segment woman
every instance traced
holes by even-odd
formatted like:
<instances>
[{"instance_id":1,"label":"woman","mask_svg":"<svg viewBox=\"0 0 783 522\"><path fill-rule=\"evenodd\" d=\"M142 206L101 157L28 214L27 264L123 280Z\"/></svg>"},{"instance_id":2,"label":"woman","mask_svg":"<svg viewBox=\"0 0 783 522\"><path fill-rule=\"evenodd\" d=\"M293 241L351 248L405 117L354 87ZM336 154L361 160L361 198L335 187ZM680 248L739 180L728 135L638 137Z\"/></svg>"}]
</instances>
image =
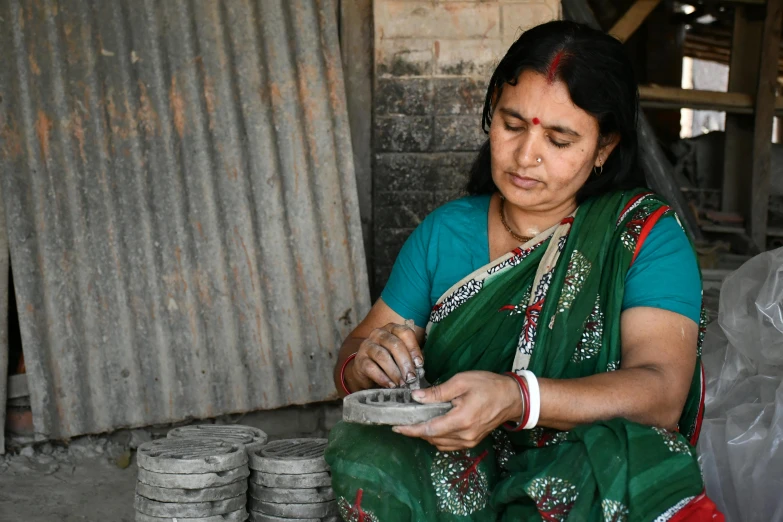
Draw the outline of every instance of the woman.
<instances>
[{"instance_id":1,"label":"woman","mask_svg":"<svg viewBox=\"0 0 783 522\"><path fill-rule=\"evenodd\" d=\"M381 298L343 345L335 373L335 384L345 393L376 387L394 388L414 381L416 368L423 365L433 387L413 393L420 403L451 401L451 412L424 424L394 428L339 424L332 431L327 455L343 519L368 521L437 520L722 520L705 495L694 449L702 413L702 383L699 356L702 282L693 249L672 211L656 196L638 187L644 183L636 163L637 84L620 43L600 32L570 22L553 22L528 30L511 47L490 80L481 124L490 136L472 170L467 197L447 204L430 214L405 243Z\"/></svg>"}]
</instances>

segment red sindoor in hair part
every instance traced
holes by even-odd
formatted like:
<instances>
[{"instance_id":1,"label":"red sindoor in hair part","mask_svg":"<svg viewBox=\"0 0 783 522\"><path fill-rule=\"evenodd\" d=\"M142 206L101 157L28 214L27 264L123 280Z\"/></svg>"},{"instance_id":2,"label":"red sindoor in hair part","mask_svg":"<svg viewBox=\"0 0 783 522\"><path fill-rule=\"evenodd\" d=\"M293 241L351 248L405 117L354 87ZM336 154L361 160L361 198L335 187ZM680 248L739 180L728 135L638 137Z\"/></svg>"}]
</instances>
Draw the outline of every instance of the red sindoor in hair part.
<instances>
[{"instance_id":1,"label":"red sindoor in hair part","mask_svg":"<svg viewBox=\"0 0 783 522\"><path fill-rule=\"evenodd\" d=\"M555 77L557 73L559 64L566 51L562 50L556 54L551 63L547 71L547 79L550 84L554 83Z\"/></svg>"}]
</instances>

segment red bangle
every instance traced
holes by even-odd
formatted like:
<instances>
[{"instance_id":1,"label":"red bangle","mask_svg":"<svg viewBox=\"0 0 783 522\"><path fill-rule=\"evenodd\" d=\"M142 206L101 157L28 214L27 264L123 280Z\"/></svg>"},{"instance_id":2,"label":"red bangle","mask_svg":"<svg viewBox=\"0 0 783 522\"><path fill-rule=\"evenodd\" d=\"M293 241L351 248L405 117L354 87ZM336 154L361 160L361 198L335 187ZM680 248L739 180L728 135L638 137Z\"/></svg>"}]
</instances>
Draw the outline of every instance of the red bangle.
<instances>
[{"instance_id":1,"label":"red bangle","mask_svg":"<svg viewBox=\"0 0 783 522\"><path fill-rule=\"evenodd\" d=\"M530 410L529 406L530 402L530 396L527 382L520 376L513 372L506 372L506 375L513 377L516 381L521 391L523 403L523 416L521 422L515 423L509 421L504 424L505 428L511 431L521 431L528 421L529 420Z\"/></svg>"},{"instance_id":2,"label":"red bangle","mask_svg":"<svg viewBox=\"0 0 783 522\"><path fill-rule=\"evenodd\" d=\"M353 353L345 360L341 368L340 373L340 381L343 389L346 395L350 395L351 391L348 389L347 384L345 378L345 373L347 365L357 356L357 353Z\"/></svg>"}]
</instances>

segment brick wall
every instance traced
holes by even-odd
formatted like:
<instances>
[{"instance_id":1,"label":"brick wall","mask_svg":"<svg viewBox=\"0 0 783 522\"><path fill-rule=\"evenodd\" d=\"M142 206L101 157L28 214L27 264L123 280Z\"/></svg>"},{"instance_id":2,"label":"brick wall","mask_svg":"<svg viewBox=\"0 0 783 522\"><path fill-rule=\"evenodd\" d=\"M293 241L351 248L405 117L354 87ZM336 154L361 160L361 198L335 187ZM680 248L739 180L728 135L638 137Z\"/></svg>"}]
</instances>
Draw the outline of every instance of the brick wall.
<instances>
[{"instance_id":1,"label":"brick wall","mask_svg":"<svg viewBox=\"0 0 783 522\"><path fill-rule=\"evenodd\" d=\"M495 65L510 45L525 28L560 17L560 0L525 1L515 0L430 1L408 0L374 0L375 60L373 161L374 237L374 296L378 296L387 279L397 254L406 238L427 214L438 206L459 196L477 150L486 138L481 129L480 120L487 83Z\"/></svg>"}]
</instances>

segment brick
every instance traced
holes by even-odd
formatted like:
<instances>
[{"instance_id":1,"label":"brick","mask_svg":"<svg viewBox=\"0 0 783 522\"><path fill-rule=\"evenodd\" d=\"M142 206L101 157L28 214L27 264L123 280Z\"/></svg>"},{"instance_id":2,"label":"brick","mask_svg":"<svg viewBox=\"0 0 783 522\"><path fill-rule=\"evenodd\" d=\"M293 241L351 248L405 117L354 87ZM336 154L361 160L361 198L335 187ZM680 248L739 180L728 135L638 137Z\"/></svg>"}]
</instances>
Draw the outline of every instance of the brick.
<instances>
[{"instance_id":1,"label":"brick","mask_svg":"<svg viewBox=\"0 0 783 522\"><path fill-rule=\"evenodd\" d=\"M387 263L382 265L376 264L374 269L373 286L376 300L379 297L387 282L391 273L393 267L393 263Z\"/></svg>"},{"instance_id":2,"label":"brick","mask_svg":"<svg viewBox=\"0 0 783 522\"><path fill-rule=\"evenodd\" d=\"M434 40L410 39L395 40L385 39L376 39L375 53L376 63L376 73L378 77L431 76L434 56Z\"/></svg>"},{"instance_id":3,"label":"brick","mask_svg":"<svg viewBox=\"0 0 783 522\"><path fill-rule=\"evenodd\" d=\"M469 176L470 168L477 154L473 152L456 152L452 153L444 153L432 156L432 183L428 188L434 191L461 191L467 182Z\"/></svg>"},{"instance_id":4,"label":"brick","mask_svg":"<svg viewBox=\"0 0 783 522\"><path fill-rule=\"evenodd\" d=\"M433 204L434 208L437 208L448 202L462 197L466 195L462 189L462 187L458 190L449 190L437 191L433 193Z\"/></svg>"},{"instance_id":5,"label":"brick","mask_svg":"<svg viewBox=\"0 0 783 522\"><path fill-rule=\"evenodd\" d=\"M376 155L375 166L375 186L377 191L461 191L468 179L470 168L476 154L472 152L455 152L453 153L381 153Z\"/></svg>"},{"instance_id":6,"label":"brick","mask_svg":"<svg viewBox=\"0 0 783 522\"><path fill-rule=\"evenodd\" d=\"M502 38L505 46L508 47L526 30L537 25L553 20L557 19L559 12L557 7L553 9L553 6L546 3L541 4L513 4L503 5L501 15L502 19L503 33Z\"/></svg>"},{"instance_id":7,"label":"brick","mask_svg":"<svg viewBox=\"0 0 783 522\"><path fill-rule=\"evenodd\" d=\"M413 228L381 228L375 235L375 257L376 267L392 265L404 243L413 231Z\"/></svg>"},{"instance_id":8,"label":"brick","mask_svg":"<svg viewBox=\"0 0 783 522\"><path fill-rule=\"evenodd\" d=\"M430 184L431 172L429 154L405 154L381 153L375 155L374 178L374 185L376 192L407 191L425 191Z\"/></svg>"},{"instance_id":9,"label":"brick","mask_svg":"<svg viewBox=\"0 0 783 522\"><path fill-rule=\"evenodd\" d=\"M433 150L438 151L477 151L487 139L487 135L482 131L480 117L475 115L468 116L436 116L434 127Z\"/></svg>"},{"instance_id":10,"label":"brick","mask_svg":"<svg viewBox=\"0 0 783 522\"><path fill-rule=\"evenodd\" d=\"M433 127L432 117L426 116L378 116L375 120L375 149L380 152L394 151L399 152L421 152L430 150L432 141Z\"/></svg>"},{"instance_id":11,"label":"brick","mask_svg":"<svg viewBox=\"0 0 783 522\"><path fill-rule=\"evenodd\" d=\"M496 38L500 37L499 6L496 2L462 2L434 3L430 1L377 0L375 4L374 16L377 34L383 39L390 38L432 38L451 39Z\"/></svg>"},{"instance_id":12,"label":"brick","mask_svg":"<svg viewBox=\"0 0 783 522\"><path fill-rule=\"evenodd\" d=\"M31 436L35 434L31 410L26 408L9 408L6 413L6 423L4 427L5 430L12 434L26 436Z\"/></svg>"},{"instance_id":13,"label":"brick","mask_svg":"<svg viewBox=\"0 0 783 522\"><path fill-rule=\"evenodd\" d=\"M433 108L435 114L453 115L464 114L482 114L488 79L482 80L470 78L439 78L433 80Z\"/></svg>"},{"instance_id":14,"label":"brick","mask_svg":"<svg viewBox=\"0 0 783 522\"><path fill-rule=\"evenodd\" d=\"M463 41L447 40L440 40L435 42L435 51L434 74L449 76L475 76L485 79L489 78L502 57L507 50L507 46L499 39L484 39Z\"/></svg>"},{"instance_id":15,"label":"brick","mask_svg":"<svg viewBox=\"0 0 783 522\"><path fill-rule=\"evenodd\" d=\"M375 212L375 219L379 227L402 228L416 228L426 216L429 212L429 205L418 207L409 203L403 203L395 207L389 207L377 208Z\"/></svg>"},{"instance_id":16,"label":"brick","mask_svg":"<svg viewBox=\"0 0 783 522\"><path fill-rule=\"evenodd\" d=\"M433 112L433 95L432 80L425 78L389 78L378 80L374 96L375 114L380 115L400 114L405 115L427 115Z\"/></svg>"},{"instance_id":17,"label":"brick","mask_svg":"<svg viewBox=\"0 0 783 522\"><path fill-rule=\"evenodd\" d=\"M416 191L406 190L404 191L380 191L376 192L374 200L376 210L384 208L395 208L402 205L407 205L419 209L423 209L424 213L428 213L435 209L433 202L433 191ZM383 222L379 223L383 226Z\"/></svg>"}]
</instances>

